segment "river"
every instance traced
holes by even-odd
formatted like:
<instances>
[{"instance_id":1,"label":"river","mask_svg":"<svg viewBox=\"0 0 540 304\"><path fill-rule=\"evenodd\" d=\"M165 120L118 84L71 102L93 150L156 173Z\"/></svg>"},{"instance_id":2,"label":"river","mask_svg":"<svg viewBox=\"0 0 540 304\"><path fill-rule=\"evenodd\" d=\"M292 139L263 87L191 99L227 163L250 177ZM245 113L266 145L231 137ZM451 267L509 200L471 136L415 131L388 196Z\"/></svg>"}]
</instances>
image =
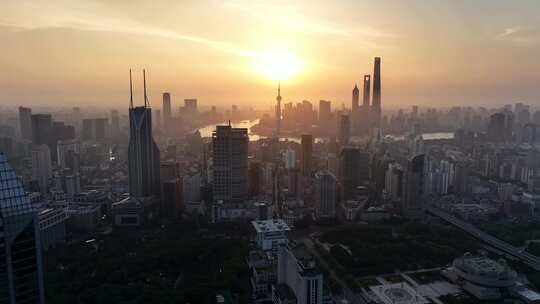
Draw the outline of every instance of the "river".
<instances>
[{"instance_id":1,"label":"river","mask_svg":"<svg viewBox=\"0 0 540 304\"><path fill-rule=\"evenodd\" d=\"M248 129L250 141L256 141L262 138L265 138L265 136L258 135L250 132L250 128L255 125L259 123L259 119L252 120L244 120L230 124L235 128L246 128ZM424 140L445 139L451 139L455 136L453 132L438 132L436 133L422 133ZM220 124L213 124L209 125L199 128L199 133L200 131L202 137L211 137L212 133L215 129L216 125L224 125L229 122L224 122ZM300 137L281 137L282 141L285 139L289 141L300 142ZM403 140L405 136L397 136L389 135L387 136L395 140ZM316 142L325 140L325 138L319 137L314 139Z\"/></svg>"}]
</instances>

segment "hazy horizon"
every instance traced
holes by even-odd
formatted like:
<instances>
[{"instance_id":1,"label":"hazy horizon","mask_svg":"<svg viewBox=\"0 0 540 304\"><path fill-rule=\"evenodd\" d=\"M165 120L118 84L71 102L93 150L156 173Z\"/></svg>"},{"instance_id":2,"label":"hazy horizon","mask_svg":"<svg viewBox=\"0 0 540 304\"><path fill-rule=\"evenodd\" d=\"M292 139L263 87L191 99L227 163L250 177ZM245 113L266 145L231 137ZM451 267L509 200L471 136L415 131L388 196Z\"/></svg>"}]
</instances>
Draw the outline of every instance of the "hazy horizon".
<instances>
[{"instance_id":1,"label":"hazy horizon","mask_svg":"<svg viewBox=\"0 0 540 304\"><path fill-rule=\"evenodd\" d=\"M407 2L383 1L372 2L346 1L333 2L315 1L286 2L198 1L189 2L163 1L156 3L137 1L117 1L113 3L102 1L17 1L7 0L0 15L1 58L0 105L92 106L110 108L128 107L128 69L134 69L135 102L142 103L142 68L147 68L150 105L161 107L161 92L171 92L176 106L180 105L184 98L198 98L200 105L226 107L234 104L265 110L274 103L277 81L269 78L268 68L279 62L294 69L282 83L283 102L298 102L305 99L317 104L320 99L331 100L334 108L350 105L352 87L361 82L363 74L372 74L374 56L382 57L382 108L408 107L413 104L436 107L463 105L495 107L508 103L523 102L535 105L539 101L540 62L537 58L540 48L540 3L533 1L508 2L504 1L411 1Z\"/></svg>"}]
</instances>

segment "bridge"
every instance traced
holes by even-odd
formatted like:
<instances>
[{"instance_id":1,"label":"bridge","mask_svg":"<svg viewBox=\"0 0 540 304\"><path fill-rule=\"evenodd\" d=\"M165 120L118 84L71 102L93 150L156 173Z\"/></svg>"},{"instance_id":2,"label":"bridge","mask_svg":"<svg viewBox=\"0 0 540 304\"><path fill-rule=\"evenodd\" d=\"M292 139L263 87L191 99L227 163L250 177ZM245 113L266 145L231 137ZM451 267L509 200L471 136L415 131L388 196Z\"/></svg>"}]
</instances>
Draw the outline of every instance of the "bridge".
<instances>
[{"instance_id":1,"label":"bridge","mask_svg":"<svg viewBox=\"0 0 540 304\"><path fill-rule=\"evenodd\" d=\"M462 220L442 210L432 206L426 208L427 212L439 218L470 234L470 235L503 252L518 259L532 268L540 272L540 258L505 242L490 235L477 228L473 225Z\"/></svg>"}]
</instances>

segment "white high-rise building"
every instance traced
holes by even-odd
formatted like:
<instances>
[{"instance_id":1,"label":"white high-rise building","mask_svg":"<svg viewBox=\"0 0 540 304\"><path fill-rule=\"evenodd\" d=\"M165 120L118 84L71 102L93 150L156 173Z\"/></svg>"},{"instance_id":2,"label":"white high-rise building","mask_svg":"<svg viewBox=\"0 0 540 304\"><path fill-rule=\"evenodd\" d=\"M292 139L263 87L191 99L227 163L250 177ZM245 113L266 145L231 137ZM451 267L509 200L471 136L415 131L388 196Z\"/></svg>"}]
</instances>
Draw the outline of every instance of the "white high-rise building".
<instances>
[{"instance_id":1,"label":"white high-rise building","mask_svg":"<svg viewBox=\"0 0 540 304\"><path fill-rule=\"evenodd\" d=\"M272 286L272 296L274 303L320 304L323 304L323 274L317 266L315 260L304 243L289 242L287 245L283 244L279 246L277 273L277 284Z\"/></svg>"}]
</instances>

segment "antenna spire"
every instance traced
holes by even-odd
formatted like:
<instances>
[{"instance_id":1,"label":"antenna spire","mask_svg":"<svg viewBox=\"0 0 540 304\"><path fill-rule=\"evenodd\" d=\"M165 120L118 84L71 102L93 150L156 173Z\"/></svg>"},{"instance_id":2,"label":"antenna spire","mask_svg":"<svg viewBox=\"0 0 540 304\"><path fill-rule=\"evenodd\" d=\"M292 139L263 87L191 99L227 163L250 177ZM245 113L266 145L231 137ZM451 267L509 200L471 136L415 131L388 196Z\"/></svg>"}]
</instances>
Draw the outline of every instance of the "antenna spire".
<instances>
[{"instance_id":1,"label":"antenna spire","mask_svg":"<svg viewBox=\"0 0 540 304\"><path fill-rule=\"evenodd\" d=\"M132 72L130 68L129 72L130 86L130 108L133 108L133 95L132 78Z\"/></svg>"},{"instance_id":2,"label":"antenna spire","mask_svg":"<svg viewBox=\"0 0 540 304\"><path fill-rule=\"evenodd\" d=\"M145 69L143 69L143 78L144 94L144 106L146 109L147 105L147 99L146 82Z\"/></svg>"}]
</instances>

